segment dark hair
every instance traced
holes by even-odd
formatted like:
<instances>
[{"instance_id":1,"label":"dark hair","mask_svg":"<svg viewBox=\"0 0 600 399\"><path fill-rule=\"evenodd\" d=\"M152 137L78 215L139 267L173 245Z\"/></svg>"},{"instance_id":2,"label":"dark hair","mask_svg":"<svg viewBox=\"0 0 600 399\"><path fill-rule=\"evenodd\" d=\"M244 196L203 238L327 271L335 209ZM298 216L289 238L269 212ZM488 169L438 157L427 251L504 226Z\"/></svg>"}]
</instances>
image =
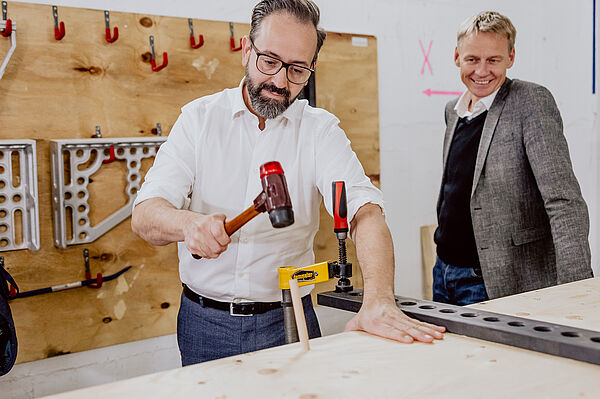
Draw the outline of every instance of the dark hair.
<instances>
[{"instance_id":1,"label":"dark hair","mask_svg":"<svg viewBox=\"0 0 600 399\"><path fill-rule=\"evenodd\" d=\"M317 35L317 47L312 62L313 63L317 60L317 56L322 45L326 37L326 33L323 29L319 27L320 13L318 6L311 0L261 0L254 8L252 14L251 27L249 37L254 41L262 22L264 18L275 12L286 12L295 17L300 21L306 23L311 22L315 28Z\"/></svg>"}]
</instances>

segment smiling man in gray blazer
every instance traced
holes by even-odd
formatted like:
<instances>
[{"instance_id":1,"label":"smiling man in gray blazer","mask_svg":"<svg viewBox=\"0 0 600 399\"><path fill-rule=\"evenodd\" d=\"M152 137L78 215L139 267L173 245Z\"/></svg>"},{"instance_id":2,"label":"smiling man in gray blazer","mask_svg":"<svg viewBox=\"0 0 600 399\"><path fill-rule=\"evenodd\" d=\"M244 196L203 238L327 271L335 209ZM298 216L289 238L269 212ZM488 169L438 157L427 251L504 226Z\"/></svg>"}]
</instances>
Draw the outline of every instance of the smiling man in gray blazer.
<instances>
[{"instance_id":1,"label":"smiling man in gray blazer","mask_svg":"<svg viewBox=\"0 0 600 399\"><path fill-rule=\"evenodd\" d=\"M508 18L496 12L482 12L465 21L458 32L455 61L467 90L461 97L448 103L445 110L446 128L443 150L444 170L437 208L439 226L435 234L438 258L434 269L433 300L462 305L591 277L588 212L572 167L559 111L550 91L534 83L506 78L506 71L514 63L516 30Z\"/></svg>"}]
</instances>

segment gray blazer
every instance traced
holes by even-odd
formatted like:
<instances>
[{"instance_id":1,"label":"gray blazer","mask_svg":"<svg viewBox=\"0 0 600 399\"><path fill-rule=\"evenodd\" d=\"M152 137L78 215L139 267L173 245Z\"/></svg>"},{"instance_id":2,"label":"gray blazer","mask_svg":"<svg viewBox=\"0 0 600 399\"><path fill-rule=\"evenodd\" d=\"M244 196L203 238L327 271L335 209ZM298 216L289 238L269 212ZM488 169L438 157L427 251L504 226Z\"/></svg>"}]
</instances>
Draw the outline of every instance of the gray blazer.
<instances>
[{"instance_id":1,"label":"gray blazer","mask_svg":"<svg viewBox=\"0 0 600 399\"><path fill-rule=\"evenodd\" d=\"M486 117L477 155L470 204L475 240L487 292L490 299L592 277L589 243L589 220L588 211L572 168L567 143L564 136L561 116L551 93L544 87L529 82L505 79ZM458 118L454 108L458 98L445 105L446 129L443 150L444 169Z\"/></svg>"}]
</instances>

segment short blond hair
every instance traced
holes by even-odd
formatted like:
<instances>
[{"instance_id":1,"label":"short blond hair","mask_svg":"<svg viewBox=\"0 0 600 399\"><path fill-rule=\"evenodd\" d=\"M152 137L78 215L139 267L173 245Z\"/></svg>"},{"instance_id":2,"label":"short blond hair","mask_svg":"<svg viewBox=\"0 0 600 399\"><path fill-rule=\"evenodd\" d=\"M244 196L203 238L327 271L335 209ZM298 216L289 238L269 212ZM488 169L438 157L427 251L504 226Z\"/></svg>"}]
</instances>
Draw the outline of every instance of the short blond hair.
<instances>
[{"instance_id":1,"label":"short blond hair","mask_svg":"<svg viewBox=\"0 0 600 399\"><path fill-rule=\"evenodd\" d=\"M489 32L504 35L506 35L508 41L509 53L514 48L516 37L516 30L509 18L495 11L484 11L470 17L461 24L457 34L457 45L459 46L464 38L472 33Z\"/></svg>"}]
</instances>

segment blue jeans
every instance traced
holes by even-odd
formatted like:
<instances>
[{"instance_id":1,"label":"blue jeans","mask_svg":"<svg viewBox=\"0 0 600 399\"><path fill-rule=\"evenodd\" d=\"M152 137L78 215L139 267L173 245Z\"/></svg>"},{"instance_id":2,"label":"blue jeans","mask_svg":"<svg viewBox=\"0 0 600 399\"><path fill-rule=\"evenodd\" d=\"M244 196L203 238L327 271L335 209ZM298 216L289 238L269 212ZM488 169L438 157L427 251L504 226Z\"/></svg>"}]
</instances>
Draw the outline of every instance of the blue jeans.
<instances>
[{"instance_id":1,"label":"blue jeans","mask_svg":"<svg viewBox=\"0 0 600 399\"><path fill-rule=\"evenodd\" d=\"M438 257L433 270L433 301L452 304L461 306L484 301L489 299L485 288L484 281L479 268L457 267L446 263Z\"/></svg>"},{"instance_id":2,"label":"blue jeans","mask_svg":"<svg viewBox=\"0 0 600 399\"><path fill-rule=\"evenodd\" d=\"M177 323L177 338L183 366L259 350L285 344L285 336L282 307L264 313L251 316L233 316L227 311L206 307L191 300L182 294ZM309 337L314 338L321 336L319 325L312 304L311 298L308 294L302 299Z\"/></svg>"}]
</instances>

